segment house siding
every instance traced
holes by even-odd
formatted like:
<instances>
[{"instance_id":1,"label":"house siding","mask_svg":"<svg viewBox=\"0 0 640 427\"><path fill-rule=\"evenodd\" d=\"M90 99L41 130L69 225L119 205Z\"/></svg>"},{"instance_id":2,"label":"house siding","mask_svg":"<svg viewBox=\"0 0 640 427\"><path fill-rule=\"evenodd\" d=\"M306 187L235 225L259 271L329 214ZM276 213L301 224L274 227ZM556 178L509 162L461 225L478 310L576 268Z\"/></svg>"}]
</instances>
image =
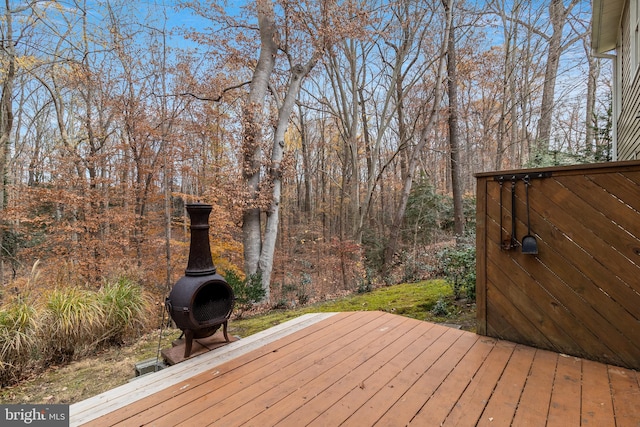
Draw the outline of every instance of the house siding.
<instances>
[{"instance_id":1,"label":"house siding","mask_svg":"<svg viewBox=\"0 0 640 427\"><path fill-rule=\"evenodd\" d=\"M622 17L622 38L621 55L622 77L622 110L617 123L617 150L618 160L634 160L640 158L640 118L637 117L640 115L640 77L631 60L631 32L629 4L628 1Z\"/></svg>"}]
</instances>

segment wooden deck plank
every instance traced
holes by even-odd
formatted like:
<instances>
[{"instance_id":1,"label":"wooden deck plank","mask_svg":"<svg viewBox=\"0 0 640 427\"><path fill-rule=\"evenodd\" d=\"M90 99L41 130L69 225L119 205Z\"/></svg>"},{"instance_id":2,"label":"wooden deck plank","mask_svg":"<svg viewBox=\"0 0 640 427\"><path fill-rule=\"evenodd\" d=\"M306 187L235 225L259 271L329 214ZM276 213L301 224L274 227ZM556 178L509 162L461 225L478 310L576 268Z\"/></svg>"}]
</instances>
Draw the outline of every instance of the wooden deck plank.
<instances>
[{"instance_id":1,"label":"wooden deck plank","mask_svg":"<svg viewBox=\"0 0 640 427\"><path fill-rule=\"evenodd\" d=\"M380 328L381 337L375 334L368 335L368 341L361 351L344 350L349 356L341 363L336 365L316 376L303 386L299 387L291 393L268 405L266 409L251 419L249 424L256 425L268 425L293 423L299 425L306 424L325 411L327 407L331 405L332 400L340 397L344 392L345 384L356 385L363 388L367 377L371 375L379 366L389 360L391 354L401 352L405 344L411 342L420 336L422 329L418 327L420 322L407 318L397 324L385 323L384 328ZM291 416L295 410L295 415Z\"/></svg>"},{"instance_id":2,"label":"wooden deck plank","mask_svg":"<svg viewBox=\"0 0 640 427\"><path fill-rule=\"evenodd\" d=\"M476 425L500 378L503 374L504 370L517 345L504 341L496 341L493 349L482 366L462 394L448 415L443 424L445 426L469 426ZM490 338L483 338L484 341Z\"/></svg>"},{"instance_id":3,"label":"wooden deck plank","mask_svg":"<svg viewBox=\"0 0 640 427\"><path fill-rule=\"evenodd\" d=\"M211 421L208 425L242 425L260 413L284 399L288 399L291 394L302 389L313 392L328 387L328 381L335 382L337 373L354 370L361 362L360 357L365 359L392 341L398 336L394 333L405 320L398 316L386 315L380 318L381 322L377 324L371 322L364 328L359 329L357 338L353 339L348 347L342 342L335 342L325 347L322 351L312 355L305 363L301 365L297 373L290 371L286 377L278 381L275 386L264 389L259 385L260 393L256 393L248 387L244 396L236 396L232 399L228 399L236 409L224 416L220 417L221 408L217 405L211 408L194 418L185 421L183 425L187 426L192 425L200 415ZM250 412L245 410L243 406L248 396L257 396L250 402L256 409ZM256 425L262 425L252 419L251 424ZM319 382L313 382L321 377Z\"/></svg>"},{"instance_id":4,"label":"wooden deck plank","mask_svg":"<svg viewBox=\"0 0 640 427\"><path fill-rule=\"evenodd\" d=\"M314 341L333 334L327 326L351 314L345 313L331 318L331 323L321 325L316 323L309 326L303 331L297 331L280 339L277 344L270 342L251 352L239 356L229 361L225 366L224 373L217 369L212 369L198 376L173 384L158 392L143 398L126 406L123 410L106 414L94 423L89 425L113 425L123 421L130 417L134 416L139 419L144 417L141 412L158 405L166 412L170 412L183 403L173 398L182 393L188 392L192 399L211 391L200 386L217 377L217 387L237 380L242 374L236 374L235 369L255 360L265 361L274 351L274 346L281 347L286 347L289 351L294 352L301 348L309 345L301 339L313 337ZM259 369L261 365L257 365L255 369Z\"/></svg>"},{"instance_id":5,"label":"wooden deck plank","mask_svg":"<svg viewBox=\"0 0 640 427\"><path fill-rule=\"evenodd\" d=\"M547 425L551 427L563 427L573 425L580 425L581 395L581 384L582 360L573 356L560 355L558 359L553 389L551 396Z\"/></svg>"},{"instance_id":6,"label":"wooden deck plank","mask_svg":"<svg viewBox=\"0 0 640 427\"><path fill-rule=\"evenodd\" d=\"M382 312L338 313L319 321L308 318L304 328L280 327L276 340L268 339L271 333L264 334L261 345L215 365L216 355L205 355L186 361L196 372L193 376L182 378L184 374L157 377L177 379L145 397L139 387L126 387L133 397L131 404L110 411L96 404L97 400L109 403L110 397L95 399L78 407L91 407L101 415L84 425L72 411L72 425L175 426L211 425L238 426L343 426L402 425L430 426L511 425L516 426L559 425L640 426L640 387L636 371L589 361ZM123 389L113 394L118 400L123 398Z\"/></svg>"},{"instance_id":7,"label":"wooden deck plank","mask_svg":"<svg viewBox=\"0 0 640 427\"><path fill-rule=\"evenodd\" d=\"M327 321L337 313L311 313L291 320L230 344L213 352L188 360L155 373L141 378L101 394L77 403L70 406L70 426L85 424L103 415L109 414L138 400L154 394L183 380L190 380L199 374L238 357L259 349L268 343L281 339L322 321Z\"/></svg>"},{"instance_id":8,"label":"wooden deck plank","mask_svg":"<svg viewBox=\"0 0 640 427\"><path fill-rule=\"evenodd\" d=\"M608 372L613 400L615 418L617 427L637 427L640 423L640 388L638 382L638 373L634 371L613 366L608 366Z\"/></svg>"},{"instance_id":9,"label":"wooden deck plank","mask_svg":"<svg viewBox=\"0 0 640 427\"><path fill-rule=\"evenodd\" d=\"M252 357L242 358L224 366L224 373L215 376L215 385L207 382L200 384L198 388L193 387L189 394L190 402L196 402L200 399L208 399L208 395L214 390L223 389L236 386L238 381L247 382L252 380L259 381L266 376L273 370L285 369L296 360L295 354L299 356L312 351L335 339L339 334L324 325L314 325L309 334L297 333L291 336L268 345L259 352L260 357L250 358ZM171 408L166 405L159 405L156 400L153 415L158 417L164 414L170 413L180 408ZM352 332L362 324L358 322L354 322L350 327L341 329L342 333ZM149 417L152 409L146 408L147 413L142 417ZM336 316L335 321L344 320L345 316ZM307 340L311 340L310 344Z\"/></svg>"},{"instance_id":10,"label":"wooden deck plank","mask_svg":"<svg viewBox=\"0 0 640 427\"><path fill-rule=\"evenodd\" d=\"M536 350L531 369L527 378L520 402L516 411L513 422L514 425L538 426L545 426L547 418L550 401L556 369L558 354L549 351L541 350Z\"/></svg>"},{"instance_id":11,"label":"wooden deck plank","mask_svg":"<svg viewBox=\"0 0 640 427\"><path fill-rule=\"evenodd\" d=\"M407 391L422 378L428 376L427 372L433 373L434 376L449 372L452 367L450 363L456 363L473 344L478 337L470 336L458 330L452 329L447 331L431 346L412 361L404 370L400 371L397 375L362 406L355 411L342 425L347 426L354 426L373 425L391 408L401 402ZM430 383L424 386L429 387Z\"/></svg>"},{"instance_id":12,"label":"wooden deck plank","mask_svg":"<svg viewBox=\"0 0 640 427\"><path fill-rule=\"evenodd\" d=\"M422 322L407 318L403 323L392 329L385 336L386 340L376 340L370 343L363 352L350 354L346 369L342 366L336 366L316 378L305 387L300 388L286 398L279 401L272 405L262 413L251 419L251 424L260 425L297 423L302 426L310 423L317 417L325 413L333 404L344 400L345 396L350 390L357 389L362 390L370 386L369 379L378 377L378 371L387 363L399 354L403 354L406 347L418 340L425 334L425 329L419 326Z\"/></svg>"},{"instance_id":13,"label":"wooden deck plank","mask_svg":"<svg viewBox=\"0 0 640 427\"><path fill-rule=\"evenodd\" d=\"M494 392L490 398L485 409L478 422L477 426L489 426L493 427L504 426L510 426L514 415L535 354L535 349L522 345L518 345L514 350L506 367L495 388Z\"/></svg>"},{"instance_id":14,"label":"wooden deck plank","mask_svg":"<svg viewBox=\"0 0 640 427\"><path fill-rule=\"evenodd\" d=\"M615 425L615 419L613 411L613 402L608 379L607 366L603 364L587 360L583 360L582 388L581 419L581 425L588 426L600 426L607 427Z\"/></svg>"},{"instance_id":15,"label":"wooden deck plank","mask_svg":"<svg viewBox=\"0 0 640 427\"><path fill-rule=\"evenodd\" d=\"M474 336L465 334L456 341L455 345L449 350L420 377L407 391L403 397L382 416L375 425L390 427L400 425L408 425L424 405L427 398L434 395L447 378L456 377L452 374L457 367L464 378L468 367L473 368L475 363L474 359L475 353L473 349L479 340L479 336ZM470 366L465 366L464 360L466 359ZM450 395L441 397L451 399Z\"/></svg>"}]
</instances>

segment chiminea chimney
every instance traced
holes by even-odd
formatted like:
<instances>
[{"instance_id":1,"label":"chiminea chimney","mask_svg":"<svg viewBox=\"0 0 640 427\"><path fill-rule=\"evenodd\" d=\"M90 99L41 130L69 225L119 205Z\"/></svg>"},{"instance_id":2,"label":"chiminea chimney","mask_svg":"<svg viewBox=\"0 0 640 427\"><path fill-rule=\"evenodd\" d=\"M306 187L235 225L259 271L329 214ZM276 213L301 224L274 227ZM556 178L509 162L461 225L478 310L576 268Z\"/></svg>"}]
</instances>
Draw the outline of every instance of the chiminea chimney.
<instances>
[{"instance_id":1,"label":"chiminea chimney","mask_svg":"<svg viewBox=\"0 0 640 427\"><path fill-rule=\"evenodd\" d=\"M211 205L199 203L187 204L187 209L191 222L190 228L191 232L190 249L188 263L185 273L186 276L202 276L216 274L216 269L212 261L209 239L209 216L212 209Z\"/></svg>"}]
</instances>

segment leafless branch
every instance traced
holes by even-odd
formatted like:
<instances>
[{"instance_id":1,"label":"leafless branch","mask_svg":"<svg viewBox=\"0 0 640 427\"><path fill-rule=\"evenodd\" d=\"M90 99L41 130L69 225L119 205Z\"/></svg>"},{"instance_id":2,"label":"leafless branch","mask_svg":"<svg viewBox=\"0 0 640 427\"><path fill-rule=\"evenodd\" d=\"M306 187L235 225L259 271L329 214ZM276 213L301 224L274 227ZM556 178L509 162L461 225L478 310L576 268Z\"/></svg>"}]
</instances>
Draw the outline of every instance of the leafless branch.
<instances>
[{"instance_id":1,"label":"leafless branch","mask_svg":"<svg viewBox=\"0 0 640 427\"><path fill-rule=\"evenodd\" d=\"M226 92L240 88L247 85L251 83L251 81L246 81L239 84L232 86L226 88L221 91L220 95L214 98L197 95L190 92L183 92L173 96L190 96L199 100L204 101L219 102L222 98Z\"/></svg>"}]
</instances>

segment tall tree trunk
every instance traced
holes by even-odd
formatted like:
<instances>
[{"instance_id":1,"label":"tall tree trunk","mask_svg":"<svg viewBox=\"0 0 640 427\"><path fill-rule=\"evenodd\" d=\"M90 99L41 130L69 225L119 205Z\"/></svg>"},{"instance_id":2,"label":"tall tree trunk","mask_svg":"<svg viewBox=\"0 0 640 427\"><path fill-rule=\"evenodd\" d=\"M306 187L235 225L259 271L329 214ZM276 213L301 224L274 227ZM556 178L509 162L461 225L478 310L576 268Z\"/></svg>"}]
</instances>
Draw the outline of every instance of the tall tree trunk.
<instances>
[{"instance_id":1,"label":"tall tree trunk","mask_svg":"<svg viewBox=\"0 0 640 427\"><path fill-rule=\"evenodd\" d=\"M451 178L453 199L454 217L454 232L457 238L461 238L464 233L464 219L462 193L463 193L461 173L458 122L458 106L456 61L455 38L455 26L451 25L448 36L447 64L448 84L449 110L448 125L449 123L449 140L451 171ZM447 13L453 14L454 0L449 0L450 5L444 0L443 1L444 6Z\"/></svg>"},{"instance_id":2,"label":"tall tree trunk","mask_svg":"<svg viewBox=\"0 0 640 427\"><path fill-rule=\"evenodd\" d=\"M331 87L336 100L335 110L340 122L339 131L345 146L343 163L342 190L341 200L348 204L342 212L341 221L346 221L342 225L344 232L343 238L350 238L358 240L359 226L359 220L361 212L359 151L358 131L360 123L358 88L362 84L359 80L358 53L356 42L351 38L340 43L346 64L341 64L335 52L329 52L330 56L326 64L328 72L331 77Z\"/></svg>"},{"instance_id":3,"label":"tall tree trunk","mask_svg":"<svg viewBox=\"0 0 640 427\"><path fill-rule=\"evenodd\" d=\"M282 163L285 145L284 137L289 124L289 120L302 85L303 78L307 75L315 63L314 58L305 65L296 65L292 67L292 72L284 101L278 109L278 115L271 155L271 163L269 169L269 176L271 192L271 202L266 214L266 221L264 239L260 256L259 269L262 275L262 283L266 294L265 299L270 299L270 282L273 265L275 249L278 231L279 217L282 188Z\"/></svg>"},{"instance_id":4,"label":"tall tree trunk","mask_svg":"<svg viewBox=\"0 0 640 427\"><path fill-rule=\"evenodd\" d=\"M304 179L303 186L303 197L302 210L308 218L305 219L310 220L312 217L312 186L310 160L308 134L305 116L304 115L300 104L298 104L298 109L300 120L301 148L302 157L303 175Z\"/></svg>"},{"instance_id":5,"label":"tall tree trunk","mask_svg":"<svg viewBox=\"0 0 640 427\"><path fill-rule=\"evenodd\" d=\"M596 99L595 95L596 87L600 69L598 59L591 55L590 42L590 38L585 38L583 42L589 65L588 70L587 95L586 99L585 120L586 127L585 134L585 155L589 158L595 154L595 129L597 125L595 114L595 103Z\"/></svg>"},{"instance_id":6,"label":"tall tree trunk","mask_svg":"<svg viewBox=\"0 0 640 427\"><path fill-rule=\"evenodd\" d=\"M578 2L578 0L572 0L570 4L565 8L562 0L552 0L549 6L549 18L551 22L553 30L549 43L541 106L541 115L538 125L536 141L536 154L540 155L549 150L550 146L552 118L554 103L555 89L560 57L563 49L562 42L564 26L568 15L572 9Z\"/></svg>"},{"instance_id":7,"label":"tall tree trunk","mask_svg":"<svg viewBox=\"0 0 640 427\"><path fill-rule=\"evenodd\" d=\"M15 46L13 38L12 15L13 13L10 8L10 0L5 0L5 14L4 18L6 29L0 45L3 62L5 67L0 96L0 213L5 209L7 198L6 186L7 182L7 168L9 159L10 143L11 135L13 127L13 88L16 75L16 57ZM7 251L4 244L4 227L0 227L0 259L4 259L5 255L10 255ZM0 285L3 284L4 276L3 267L0 271Z\"/></svg>"},{"instance_id":8,"label":"tall tree trunk","mask_svg":"<svg viewBox=\"0 0 640 427\"><path fill-rule=\"evenodd\" d=\"M277 53L279 38L276 25L272 0L257 0L257 10L261 44L259 58L254 70L247 101L243 109L243 169L242 173L249 204L244 210L242 227L243 235L245 274L252 275L262 273L259 269L260 254L262 250L261 227L261 211L258 200L260 179L262 130L261 125L267 91L269 86L269 79L274 68Z\"/></svg>"},{"instance_id":9,"label":"tall tree trunk","mask_svg":"<svg viewBox=\"0 0 640 427\"><path fill-rule=\"evenodd\" d=\"M250 88L249 98L244 111L244 136L243 147L244 161L243 176L250 199L243 216L243 238L245 258L245 271L248 275L259 274L265 294L264 300L270 300L270 284L279 225L279 217L282 188L282 162L284 155L286 133L291 115L301 88L302 81L316 63L318 51L305 65L291 64L290 77L284 98L280 104L276 90L270 90L279 105L270 156L270 162L267 166L267 176L263 180L260 174L262 159L261 145L262 137L262 115L265 105L265 98L269 85L269 78L275 66L275 59L278 52L279 33L275 22L274 3L269 0L257 0L257 6L261 45L260 56L254 72ZM269 203L266 207L266 221L263 239L261 233L261 207L258 199L260 186L269 190Z\"/></svg>"}]
</instances>

